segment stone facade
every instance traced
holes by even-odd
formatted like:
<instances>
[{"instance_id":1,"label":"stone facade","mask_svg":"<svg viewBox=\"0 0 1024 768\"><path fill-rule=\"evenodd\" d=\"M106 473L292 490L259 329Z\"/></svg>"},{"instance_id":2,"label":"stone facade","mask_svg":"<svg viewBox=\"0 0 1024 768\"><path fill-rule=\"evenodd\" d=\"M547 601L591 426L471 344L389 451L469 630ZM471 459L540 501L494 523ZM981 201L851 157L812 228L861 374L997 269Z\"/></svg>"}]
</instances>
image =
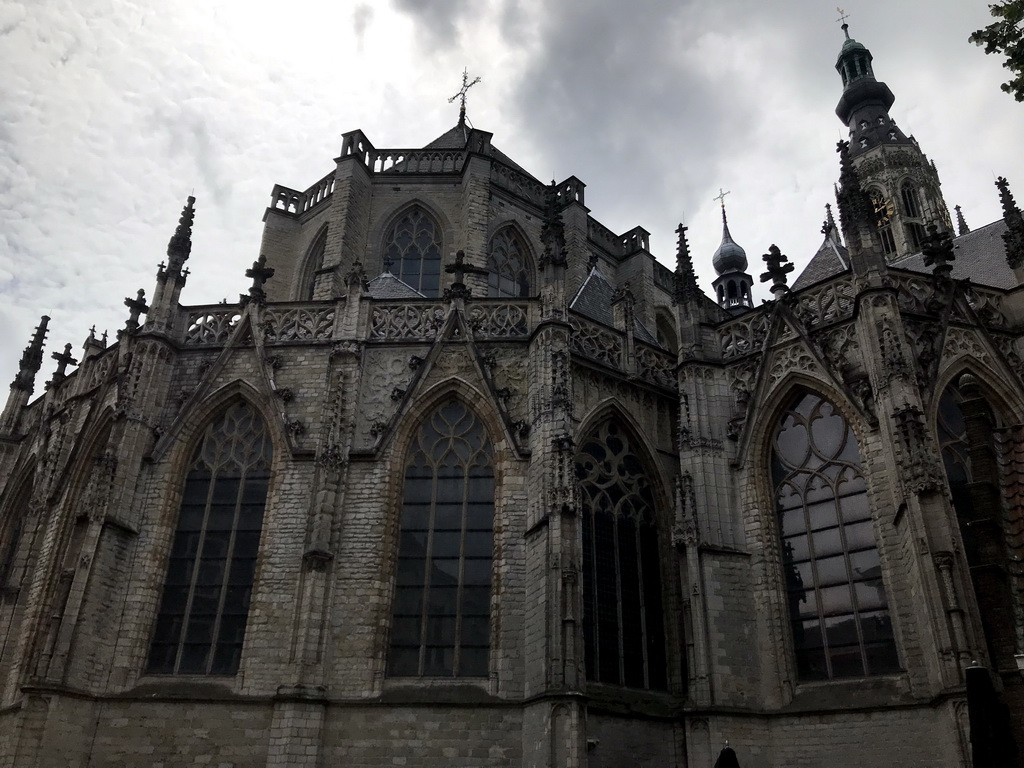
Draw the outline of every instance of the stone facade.
<instances>
[{"instance_id":1,"label":"stone facade","mask_svg":"<svg viewBox=\"0 0 1024 768\"><path fill-rule=\"evenodd\" d=\"M89 337L77 371L58 370L41 397L29 400L42 359L45 320L29 346L0 423L0 766L592 766L710 766L727 742L748 767L840 765L971 765L965 669L976 662L988 669L1022 740L1024 635L1024 519L1017 490L1024 487L1024 296L1016 286L981 286L948 277L949 238L926 243L934 271L891 265L872 214L856 172L893 166L893 149L860 144L846 165L840 202L846 246L832 227L825 237L847 256L840 270L792 291L776 250L772 302L721 307L697 289L682 227L675 273L653 260L643 228L617 236L590 215L579 179L543 186L462 121L425 149L376 149L359 130L345 135L335 170L305 192L275 186L252 286L236 305L181 306L193 217L191 199L159 270L151 307L136 306L115 344ZM436 415L451 402L479 426L493 501L488 531L485 665L472 673L397 673L408 510L423 501L439 516L440 494L412 496L412 458ZM186 673L187 635L164 670L154 660L170 598L168 588L180 546L203 441L241 403L266 441L266 494L251 580L244 598L222 597L216 621L242 610L244 633L236 663ZM827 587L824 555L807 560L803 590L796 590L778 470L788 414L809 397L825 403L830 439L845 433L845 466L863 479L864 520L827 529L844 538L841 587ZM399 230L424 218L436 248L437 287L416 292L400 249L412 247ZM843 672L838 619L828 612L828 588L855 594L857 673ZM519 289L500 295L492 244L502 231L518 243ZM821 668L795 634L797 612L816 610L824 633ZM968 436L951 443L941 430L942 396L956 389ZM946 208L925 163L919 192L928 221ZM957 445L971 456L967 486L942 470ZM470 558L464 522L458 588L466 595ZM871 620L860 587L885 593ZM878 553L871 577L856 569L855 556ZM191 570L191 622L203 578ZM805 540L825 541L809 515ZM447 645L469 664L465 639ZM205 537L217 502L207 499Z\"/></svg>"}]
</instances>

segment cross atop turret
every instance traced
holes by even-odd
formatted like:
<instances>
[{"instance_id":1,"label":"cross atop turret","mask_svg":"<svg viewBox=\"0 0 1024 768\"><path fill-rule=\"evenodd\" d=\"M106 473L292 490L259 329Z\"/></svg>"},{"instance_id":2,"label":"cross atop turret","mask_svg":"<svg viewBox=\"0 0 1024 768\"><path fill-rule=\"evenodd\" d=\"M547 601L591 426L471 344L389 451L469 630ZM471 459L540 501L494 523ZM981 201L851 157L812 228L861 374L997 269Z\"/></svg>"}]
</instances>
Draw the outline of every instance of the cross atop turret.
<instances>
[{"instance_id":1,"label":"cross atop turret","mask_svg":"<svg viewBox=\"0 0 1024 768\"><path fill-rule=\"evenodd\" d=\"M78 361L71 355L72 344L67 342L62 353L54 352L50 355L57 363L57 367L48 386L57 387L66 377L66 369L68 365L77 365Z\"/></svg>"},{"instance_id":2,"label":"cross atop turret","mask_svg":"<svg viewBox=\"0 0 1024 768\"><path fill-rule=\"evenodd\" d=\"M150 308L146 303L145 298L145 291L139 288L135 300L127 296L124 301L125 306L129 308L130 312L125 328L129 333L133 332L140 327L139 320L140 315L148 312Z\"/></svg>"},{"instance_id":3,"label":"cross atop turret","mask_svg":"<svg viewBox=\"0 0 1024 768\"><path fill-rule=\"evenodd\" d=\"M469 82L468 68L462 73L462 85L459 91L447 101L451 103L458 99L460 100L460 110L459 125L465 125L466 109L466 98L469 88L481 82L481 78L477 77Z\"/></svg>"},{"instance_id":4,"label":"cross atop turret","mask_svg":"<svg viewBox=\"0 0 1024 768\"><path fill-rule=\"evenodd\" d=\"M258 260L253 262L252 267L245 271L245 276L252 279L252 284L249 289L249 297L242 295L241 300L242 305L252 302L261 305L266 302L266 294L262 287L275 273L275 269L266 267L266 256L261 254Z\"/></svg>"}]
</instances>

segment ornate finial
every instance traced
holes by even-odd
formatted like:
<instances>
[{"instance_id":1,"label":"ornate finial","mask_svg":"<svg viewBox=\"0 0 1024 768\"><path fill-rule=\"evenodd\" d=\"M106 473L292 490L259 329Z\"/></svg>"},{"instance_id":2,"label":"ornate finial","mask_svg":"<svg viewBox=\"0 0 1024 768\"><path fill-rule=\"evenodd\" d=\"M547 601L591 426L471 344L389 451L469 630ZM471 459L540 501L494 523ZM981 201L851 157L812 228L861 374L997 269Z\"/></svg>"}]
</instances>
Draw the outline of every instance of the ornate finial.
<instances>
[{"instance_id":1,"label":"ornate finial","mask_svg":"<svg viewBox=\"0 0 1024 768\"><path fill-rule=\"evenodd\" d=\"M58 364L51 380L48 384L48 387L57 387L66 377L66 367L69 365L77 365L78 361L71 355L72 344L67 343L64 348L63 353L54 352L50 355Z\"/></svg>"},{"instance_id":2,"label":"ornate finial","mask_svg":"<svg viewBox=\"0 0 1024 768\"><path fill-rule=\"evenodd\" d=\"M249 296L240 295L240 303L243 306L251 302L260 305L266 304L266 296L263 286L275 273L275 269L266 267L266 256L261 254L258 260L253 262L252 267L246 270L245 276L252 279L252 284L249 289Z\"/></svg>"},{"instance_id":3,"label":"ornate finial","mask_svg":"<svg viewBox=\"0 0 1024 768\"><path fill-rule=\"evenodd\" d=\"M47 332L47 328L50 317L44 315L36 329L30 342L24 351L20 361L19 371L11 385L11 389L18 389L32 394L34 384L34 378L42 363L42 352Z\"/></svg>"},{"instance_id":4,"label":"ornate finial","mask_svg":"<svg viewBox=\"0 0 1024 768\"><path fill-rule=\"evenodd\" d=\"M468 74L468 69L464 69L462 76L462 86L459 91L447 101L451 103L458 99L460 100L460 109L459 126L464 125L466 116L466 98L468 90L477 83L481 82L481 78L477 77L470 82Z\"/></svg>"},{"instance_id":5,"label":"ornate finial","mask_svg":"<svg viewBox=\"0 0 1024 768\"><path fill-rule=\"evenodd\" d=\"M455 257L455 261L445 266L446 273L453 274L454 278L451 287L445 291L444 297L448 300L459 298L464 299L470 298L471 293L464 283L464 277L465 273L480 275L486 275L488 270L465 263L465 254L463 250L457 250Z\"/></svg>"},{"instance_id":6,"label":"ornate finial","mask_svg":"<svg viewBox=\"0 0 1024 768\"><path fill-rule=\"evenodd\" d=\"M841 23L841 27L844 33L847 40L851 39L848 32L848 25L845 20L849 17L841 7L837 7L837 11L840 15L837 21Z\"/></svg>"},{"instance_id":7,"label":"ornate finial","mask_svg":"<svg viewBox=\"0 0 1024 768\"><path fill-rule=\"evenodd\" d=\"M696 280L686 235L687 229L681 222L676 230L678 236L676 262L676 267L674 275L674 286L673 303L680 304L688 302L700 293Z\"/></svg>"},{"instance_id":8,"label":"ornate finial","mask_svg":"<svg viewBox=\"0 0 1024 768\"><path fill-rule=\"evenodd\" d=\"M178 277L184 263L189 257L191 249L191 236L194 219L194 207L195 197L190 195L187 199L187 203L183 210L176 229L167 246L168 266L166 273L162 267L158 273L159 277L164 278L168 275Z\"/></svg>"},{"instance_id":9,"label":"ornate finial","mask_svg":"<svg viewBox=\"0 0 1024 768\"><path fill-rule=\"evenodd\" d=\"M857 223L869 223L872 206L868 193L862 189L858 175L851 162L849 151L850 146L848 141L843 140L837 143L837 151L840 156L840 170L839 187L836 193L842 227L848 244L853 241L851 234Z\"/></svg>"},{"instance_id":10,"label":"ornate finial","mask_svg":"<svg viewBox=\"0 0 1024 768\"><path fill-rule=\"evenodd\" d=\"M145 290L139 289L135 299L128 297L125 298L124 305L129 308L130 312L128 320L126 321L125 330L130 333L136 331L140 326L138 321L140 315L148 312L150 308L145 301Z\"/></svg>"},{"instance_id":11,"label":"ornate finial","mask_svg":"<svg viewBox=\"0 0 1024 768\"><path fill-rule=\"evenodd\" d=\"M365 290L368 285L367 276L362 264L360 260L356 260L353 264L351 270L344 276L345 283L349 288L360 287ZM390 271L390 260L388 260L387 267L387 271Z\"/></svg>"},{"instance_id":12,"label":"ornate finial","mask_svg":"<svg viewBox=\"0 0 1024 768\"><path fill-rule=\"evenodd\" d=\"M825 236L835 238L837 234L837 227L833 216L831 204L826 202L826 216L822 226L821 231Z\"/></svg>"},{"instance_id":13,"label":"ornate finial","mask_svg":"<svg viewBox=\"0 0 1024 768\"><path fill-rule=\"evenodd\" d=\"M557 184L553 181L546 189L545 196L544 218L541 231L541 240L544 245L544 250L539 262L539 267L543 270L547 265L565 267L567 260L564 232L564 226L562 221Z\"/></svg>"},{"instance_id":14,"label":"ornate finial","mask_svg":"<svg viewBox=\"0 0 1024 768\"><path fill-rule=\"evenodd\" d=\"M962 213L961 206L956 205L955 210L957 218L958 235L963 235L968 234L970 230Z\"/></svg>"},{"instance_id":15,"label":"ornate finial","mask_svg":"<svg viewBox=\"0 0 1024 768\"><path fill-rule=\"evenodd\" d=\"M952 263L955 258L951 234L945 230L939 231L935 224L928 224L927 229L927 235L922 244L922 252L924 259L924 265L933 268L933 274L938 278L948 279L952 271Z\"/></svg>"},{"instance_id":16,"label":"ornate finial","mask_svg":"<svg viewBox=\"0 0 1024 768\"><path fill-rule=\"evenodd\" d=\"M787 275L794 270L795 265L789 262L787 257L781 253L779 248L774 244L769 247L769 252L762 257L767 266L767 271L760 276L761 283L772 279L771 293L777 298L788 291Z\"/></svg>"},{"instance_id":17,"label":"ornate finial","mask_svg":"<svg viewBox=\"0 0 1024 768\"><path fill-rule=\"evenodd\" d=\"M1024 266L1024 217L1015 202L1007 181L1005 177L999 177L995 183L1000 193L1000 198L1007 230L1003 235L1006 253L1007 262L1011 268L1015 269Z\"/></svg>"},{"instance_id":18,"label":"ornate finial","mask_svg":"<svg viewBox=\"0 0 1024 768\"><path fill-rule=\"evenodd\" d=\"M714 201L720 202L723 220L723 224L727 224L726 217L726 212L724 202L725 197L729 194L731 194L731 191L724 191L720 187L719 195L713 198Z\"/></svg>"}]
</instances>

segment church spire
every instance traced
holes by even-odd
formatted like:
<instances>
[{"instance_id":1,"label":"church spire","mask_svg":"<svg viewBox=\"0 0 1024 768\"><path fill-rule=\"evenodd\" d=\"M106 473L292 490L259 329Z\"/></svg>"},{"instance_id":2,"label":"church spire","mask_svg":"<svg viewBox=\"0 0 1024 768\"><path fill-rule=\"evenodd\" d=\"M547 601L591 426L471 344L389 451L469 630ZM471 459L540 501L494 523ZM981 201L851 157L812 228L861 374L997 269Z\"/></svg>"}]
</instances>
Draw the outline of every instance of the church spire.
<instances>
[{"instance_id":1,"label":"church spire","mask_svg":"<svg viewBox=\"0 0 1024 768\"><path fill-rule=\"evenodd\" d=\"M31 340L22 355L18 372L10 387L10 393L5 407L0 417L0 435L14 434L17 430L21 412L33 392L35 377L42 365L44 343L50 318L44 315L36 329Z\"/></svg>"},{"instance_id":2,"label":"church spire","mask_svg":"<svg viewBox=\"0 0 1024 768\"><path fill-rule=\"evenodd\" d=\"M720 190L719 195L714 199L720 202L723 226L723 235L721 244L714 254L712 260L718 277L713 284L720 306L731 311L744 311L752 307L751 289L753 281L747 270L748 263L745 250L733 240L729 229L724 199L729 192Z\"/></svg>"},{"instance_id":3,"label":"church spire","mask_svg":"<svg viewBox=\"0 0 1024 768\"><path fill-rule=\"evenodd\" d=\"M835 67L842 79L844 90L836 109L837 115L850 129L851 153L853 157L870 148L878 145L907 144L913 143L895 124L888 112L895 100L893 93L885 83L876 80L872 66L873 56L867 48L849 35L848 24L844 22L842 26L845 38L836 62Z\"/></svg>"},{"instance_id":4,"label":"church spire","mask_svg":"<svg viewBox=\"0 0 1024 768\"><path fill-rule=\"evenodd\" d=\"M1003 218L1008 230L1003 233L1007 263L1015 271L1024 267L1024 215L1016 204L1006 177L999 177L995 182L1000 194L1000 200L1004 214Z\"/></svg>"}]
</instances>

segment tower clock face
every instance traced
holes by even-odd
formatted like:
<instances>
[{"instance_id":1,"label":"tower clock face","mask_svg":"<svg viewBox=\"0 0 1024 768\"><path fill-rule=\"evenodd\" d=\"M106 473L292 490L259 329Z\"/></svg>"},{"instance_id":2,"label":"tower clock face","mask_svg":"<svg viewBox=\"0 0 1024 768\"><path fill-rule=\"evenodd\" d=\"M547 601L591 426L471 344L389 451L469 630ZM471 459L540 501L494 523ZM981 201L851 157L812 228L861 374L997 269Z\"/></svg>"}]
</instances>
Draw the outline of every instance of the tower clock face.
<instances>
[{"instance_id":1,"label":"tower clock face","mask_svg":"<svg viewBox=\"0 0 1024 768\"><path fill-rule=\"evenodd\" d=\"M881 228L889 224L892 216L895 211L893 203L880 193L872 193L871 199L876 218L876 227Z\"/></svg>"}]
</instances>

